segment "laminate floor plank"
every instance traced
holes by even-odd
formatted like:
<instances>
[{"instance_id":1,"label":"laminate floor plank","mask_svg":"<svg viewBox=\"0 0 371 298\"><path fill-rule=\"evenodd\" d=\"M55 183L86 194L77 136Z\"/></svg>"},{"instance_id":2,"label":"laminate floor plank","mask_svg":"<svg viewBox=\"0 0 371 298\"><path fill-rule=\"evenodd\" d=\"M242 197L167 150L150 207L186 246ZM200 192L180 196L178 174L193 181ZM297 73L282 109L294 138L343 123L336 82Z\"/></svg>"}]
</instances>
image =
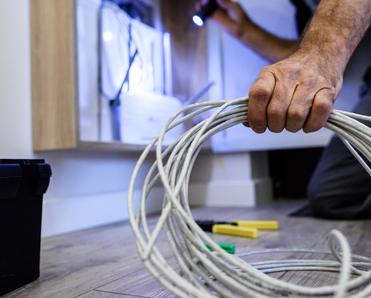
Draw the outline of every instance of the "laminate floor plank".
<instances>
[{"instance_id":1,"label":"laminate floor plank","mask_svg":"<svg viewBox=\"0 0 371 298\"><path fill-rule=\"evenodd\" d=\"M42 241L41 262L41 275L39 280L8 294L4 298L22 297L41 298L51 297L64 298L82 297L87 298L153 297L172 297L146 270L138 257L131 229L128 223L121 223L46 239ZM266 220L275 219L280 221L280 231L269 231L261 232L258 240L240 238L217 235L210 235L214 240L228 242L236 244L238 254L265 249L286 248L297 248L328 249L328 233L335 228L343 232L351 244L353 252L366 256L371 256L371 221L331 221L309 218L287 217L288 214L300 206L301 202L277 202L254 208L197 208L192 210L194 218L199 219L229 220L244 219L259 219ZM333 273L301 272L278 272L270 275L297 284L311 286L318 286L336 283L337 279ZM291 254L275 254L258 254L241 257L246 261L253 262L291 258L295 259L316 257L322 259L328 256L299 253ZM165 235L163 233L156 243L164 256L169 258L170 254ZM158 217L150 217L149 222L152 227L156 222Z\"/></svg>"},{"instance_id":2,"label":"laminate floor plank","mask_svg":"<svg viewBox=\"0 0 371 298\"><path fill-rule=\"evenodd\" d=\"M159 282L157 282L147 270L143 269L134 274L118 280L99 288L96 290L108 292L129 294L135 296L141 296L154 298L164 298L175 297L166 290L162 288Z\"/></svg>"},{"instance_id":3,"label":"laminate floor plank","mask_svg":"<svg viewBox=\"0 0 371 298\"><path fill-rule=\"evenodd\" d=\"M87 293L76 297L77 298L148 298L144 296L120 294L115 293L92 290Z\"/></svg>"},{"instance_id":4,"label":"laminate floor plank","mask_svg":"<svg viewBox=\"0 0 371 298\"><path fill-rule=\"evenodd\" d=\"M108 226L50 238L42 241L41 260L41 276L38 280L7 295L6 298L21 297L41 298L58 297L74 297L125 276L129 275L143 267L138 257L133 240L131 229L128 223Z\"/></svg>"}]
</instances>

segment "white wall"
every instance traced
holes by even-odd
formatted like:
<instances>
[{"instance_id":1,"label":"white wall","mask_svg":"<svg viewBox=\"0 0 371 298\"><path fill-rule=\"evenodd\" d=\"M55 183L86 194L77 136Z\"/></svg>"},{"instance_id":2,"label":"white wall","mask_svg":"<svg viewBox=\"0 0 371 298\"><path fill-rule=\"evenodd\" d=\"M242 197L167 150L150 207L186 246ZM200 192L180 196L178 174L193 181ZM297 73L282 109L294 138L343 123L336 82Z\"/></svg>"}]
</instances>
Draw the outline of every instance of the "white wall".
<instances>
[{"instance_id":1,"label":"white wall","mask_svg":"<svg viewBox=\"0 0 371 298\"><path fill-rule=\"evenodd\" d=\"M128 180L137 157L137 154L115 153L71 152L57 152L34 155L32 151L31 122L31 96L29 0L0 0L0 158L44 158L52 165L53 175L49 189L44 201L43 230L44 236L80 229L125 219L127 217L126 200ZM257 175L251 175L251 161L249 153L241 153L237 155L217 155L203 154L194 171L192 197L197 204L206 203L210 205L239 205L250 206L255 204L255 199L260 196L265 199L270 196L269 180L265 179L266 175L266 167ZM154 203L150 209L154 210L158 208Z\"/></svg>"}]
</instances>

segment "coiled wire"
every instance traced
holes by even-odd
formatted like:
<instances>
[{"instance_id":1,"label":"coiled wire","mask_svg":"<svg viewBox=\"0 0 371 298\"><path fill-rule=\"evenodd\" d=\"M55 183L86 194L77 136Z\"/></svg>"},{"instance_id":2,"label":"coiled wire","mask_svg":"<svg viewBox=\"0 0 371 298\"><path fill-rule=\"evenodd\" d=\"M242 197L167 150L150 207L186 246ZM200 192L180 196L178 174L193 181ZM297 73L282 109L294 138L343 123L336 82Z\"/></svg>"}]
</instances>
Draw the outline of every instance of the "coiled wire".
<instances>
[{"instance_id":1,"label":"coiled wire","mask_svg":"<svg viewBox=\"0 0 371 298\"><path fill-rule=\"evenodd\" d=\"M163 286L178 297L247 297L262 298L295 297L351 297L356 298L371 297L371 258L352 255L350 246L342 233L336 230L331 231L329 241L330 252L336 260L299 259L277 260L253 263L248 263L239 256L227 254L194 222L188 200L188 189L191 172L202 145L212 135L235 125L246 122L248 103L247 97L230 101L214 101L192 104L182 109L169 120L161 132L146 148L138 160L133 172L129 187L128 202L129 218L136 241L137 250L144 265ZM327 122L326 127L336 133L371 177L370 165L371 159L371 129L360 121L371 121L371 117L342 111L333 111ZM269 273L281 271L301 271L299 270L338 271L338 283L332 286L308 287L290 283L271 277ZM151 230L146 217L146 201L153 187L158 181L163 185L162 211L154 227ZM165 135L168 131L201 114L214 110L209 117L191 128L182 135L171 145L164 149L162 143ZM137 185L138 174L154 147L156 151L156 158L146 175L142 187L138 206L134 190ZM163 256L157 242L162 231L166 234L173 258ZM296 253L301 251L293 249L283 251ZM206 248L205 243L212 248L212 252ZM258 253L269 253L275 251L268 250ZM248 252L243 255L255 254L259 252Z\"/></svg>"}]
</instances>

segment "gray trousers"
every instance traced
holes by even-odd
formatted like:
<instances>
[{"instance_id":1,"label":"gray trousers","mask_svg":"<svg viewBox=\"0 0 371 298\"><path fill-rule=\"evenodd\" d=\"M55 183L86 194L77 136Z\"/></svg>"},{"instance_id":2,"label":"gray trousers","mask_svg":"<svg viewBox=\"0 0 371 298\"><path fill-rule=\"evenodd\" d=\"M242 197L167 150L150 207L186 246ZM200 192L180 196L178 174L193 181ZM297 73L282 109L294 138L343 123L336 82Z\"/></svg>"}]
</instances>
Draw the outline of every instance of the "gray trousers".
<instances>
[{"instance_id":1,"label":"gray trousers","mask_svg":"<svg viewBox=\"0 0 371 298\"><path fill-rule=\"evenodd\" d=\"M352 219L367 218L371 219L371 178L344 145L340 139L335 136L324 150L323 154L311 179L308 189L308 196L310 205L315 216L326 218L339 219ZM371 89L365 96L361 99L354 110L354 112L362 114L371 115ZM370 126L370 123L364 123Z\"/></svg>"}]
</instances>

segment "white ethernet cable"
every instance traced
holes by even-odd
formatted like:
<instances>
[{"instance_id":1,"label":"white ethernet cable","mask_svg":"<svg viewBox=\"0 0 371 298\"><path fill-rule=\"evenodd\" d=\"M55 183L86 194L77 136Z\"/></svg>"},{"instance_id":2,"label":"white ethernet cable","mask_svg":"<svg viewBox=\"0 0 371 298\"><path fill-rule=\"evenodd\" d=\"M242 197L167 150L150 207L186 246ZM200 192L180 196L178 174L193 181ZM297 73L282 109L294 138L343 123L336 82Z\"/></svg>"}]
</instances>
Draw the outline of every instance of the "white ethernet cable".
<instances>
[{"instance_id":1,"label":"white ethernet cable","mask_svg":"<svg viewBox=\"0 0 371 298\"><path fill-rule=\"evenodd\" d=\"M261 298L296 297L345 297L360 298L371 297L371 258L352 255L350 247L342 233L336 230L331 231L329 243L330 251L317 251L292 249L286 250L268 250L260 252L248 252L242 255L230 255L218 246L195 222L192 216L188 199L188 188L191 171L203 142L213 134L246 121L248 98L242 98L230 101L219 101L196 103L184 108L171 118L158 136L145 149L134 168L129 188L128 204L130 221L134 234L139 255L144 265L163 286L178 297L246 297ZM371 121L371 117L342 111L333 111L325 127L335 132L370 175L371 149L371 128L358 121ZM308 287L286 282L272 277L268 273L282 271L300 271L302 270L333 271L338 273L338 283L332 286ZM279 252L301 253L307 252L332 254L336 260L298 259L276 260L253 263L246 262L240 257L253 254ZM160 181L165 191L162 200L163 208L154 228L150 229L146 216L146 201L154 184ZM184 133L171 145L164 149L162 144L165 134L170 130L188 120L216 108L209 118L196 125ZM134 191L139 173L152 148L156 148L156 159L148 171L143 184L139 206L134 205ZM157 243L162 231L165 231L172 255L162 255ZM209 251L205 244L214 250Z\"/></svg>"}]
</instances>

